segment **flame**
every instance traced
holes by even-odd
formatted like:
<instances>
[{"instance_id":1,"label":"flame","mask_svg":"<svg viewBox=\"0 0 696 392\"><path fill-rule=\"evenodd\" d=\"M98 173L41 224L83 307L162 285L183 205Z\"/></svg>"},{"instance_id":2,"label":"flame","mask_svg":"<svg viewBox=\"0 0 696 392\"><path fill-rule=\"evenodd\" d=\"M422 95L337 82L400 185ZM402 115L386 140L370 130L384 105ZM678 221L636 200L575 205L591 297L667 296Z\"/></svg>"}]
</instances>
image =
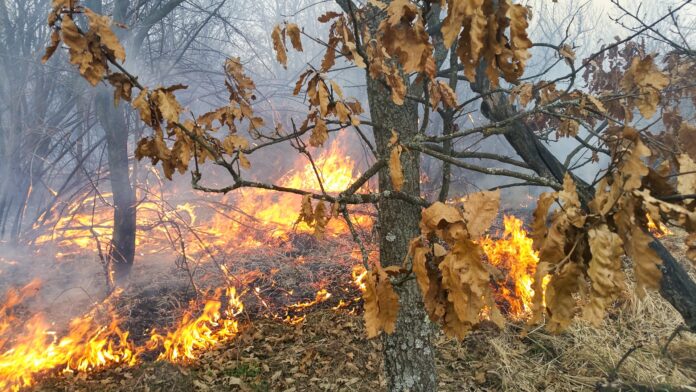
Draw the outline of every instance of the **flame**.
<instances>
[{"instance_id":1,"label":"flame","mask_svg":"<svg viewBox=\"0 0 696 392\"><path fill-rule=\"evenodd\" d=\"M503 272L505 279L496 289L497 302L503 306L510 316L520 319L530 311L534 292L532 288L536 267L539 262L538 252L533 249L533 240L528 237L521 220L513 216L504 216L504 231L502 237L496 240L489 237L482 239L480 243L490 263ZM545 288L548 281L548 276L541 285Z\"/></svg>"},{"instance_id":2,"label":"flame","mask_svg":"<svg viewBox=\"0 0 696 392\"><path fill-rule=\"evenodd\" d=\"M186 253L195 257L217 248L227 248L232 241L238 249L252 249L268 245L269 235L273 239L287 240L291 232L312 233L313 229L303 222L296 224L301 202L301 196L260 189L242 189L217 203L212 195L190 195L197 200L169 205L170 200L176 200L178 195L174 193L156 196L164 193L157 190L150 190L146 199L137 205L137 222L136 245L141 256L166 251L179 251L178 237L182 236L187 248ZM57 244L59 257L69 257L96 250L96 238L104 246L110 242L113 223L113 209L109 202L112 194L104 193L98 196L85 197L67 206L60 217L52 219L46 214L41 218L45 223L34 228L40 233L34 243L40 247L50 244ZM300 162L276 181L277 185L335 195L343 191L360 176L356 163L342 148L341 140L337 139L311 162ZM334 237L347 233L349 229L341 218L329 220L325 234ZM366 214L354 213L352 217L358 226L369 226L373 220ZM228 210L227 205L236 207L234 211ZM46 227L53 228L48 232L44 232Z\"/></svg>"},{"instance_id":3,"label":"flame","mask_svg":"<svg viewBox=\"0 0 696 392\"><path fill-rule=\"evenodd\" d=\"M236 318L243 310L244 306L234 288L228 288L221 296L222 290L216 290L216 299L206 301L202 314L194 319L190 310L182 319L178 326L164 336L153 331L149 343L141 347L135 346L129 339L129 333L120 328L120 323L109 303L105 302L111 322L100 326L94 316L95 311L73 319L70 323L67 333L59 339L57 333L53 331L40 313L23 323L13 314L12 309L34 291L38 283L32 282L21 290L10 290L0 312L0 390L16 390L33 385L37 374L60 369L64 372L87 372L115 365L134 366L140 355L147 350L164 349L157 359L178 362L196 358L197 353L236 336L239 330ZM227 297L225 309L221 309L222 297ZM22 323L24 328L11 328Z\"/></svg>"},{"instance_id":4,"label":"flame","mask_svg":"<svg viewBox=\"0 0 696 392\"><path fill-rule=\"evenodd\" d=\"M295 313L304 311L328 300L332 297L332 294L325 289L321 289L316 292L315 298L311 301L299 302L287 306L285 316L282 320L286 323L292 325L296 325L304 321L307 317L303 314L299 315L290 313Z\"/></svg>"},{"instance_id":5,"label":"flame","mask_svg":"<svg viewBox=\"0 0 696 392\"><path fill-rule=\"evenodd\" d=\"M234 287L215 290L207 300L194 301L178 322L166 331L151 330L148 343L137 347L129 341L128 332L121 329L118 317L110 310L111 321L100 325L91 313L74 319L63 336L51 330L40 314L26 322L24 330L17 334L15 325L21 324L12 314L11 309L33 292L36 286L29 285L24 289L10 292L0 310L0 390L32 385L37 374L55 369L74 372L84 372L117 364L134 365L143 352L159 350L158 360L183 363L196 359L202 352L237 336L239 332L238 317L245 307ZM197 258L235 246L235 250L253 249L287 243L295 232L309 233L314 230L304 223L296 223L302 197L259 189L243 189L220 200L206 194L193 198L155 188L149 190L137 207L137 249L141 256L158 252L179 253L179 246L186 246L186 259ZM539 258L519 219L506 215L504 232L501 239L484 238L481 243L490 263L503 272L504 277L496 288L497 302L512 318L522 318L529 312L533 295L532 282ZM59 218L44 216L44 225L35 227L38 233L37 245L55 244L64 257L95 251L97 242L105 247L111 238L113 208L109 203L110 193L90 196L66 206ZM275 181L278 185L334 195L343 191L360 176L356 163L344 150L340 141L336 140L310 162L304 158ZM336 301L335 310L352 307L361 300L349 289L345 298L338 298L342 291L330 292L319 284L313 298L272 310L274 298L261 299L262 290L249 280L244 294L255 295L273 318L291 324L302 322L308 309L331 300ZM345 249L356 264L351 273L352 283L361 291L365 290L366 269L358 262L363 259L359 249ZM324 235L332 237L350 235L347 226L340 218L330 220ZM373 219L367 214L353 211L352 217L358 226L369 228ZM371 249L368 259L377 260L377 254ZM294 261L298 264L309 263L301 256ZM222 264L223 274L230 275Z\"/></svg>"},{"instance_id":6,"label":"flame","mask_svg":"<svg viewBox=\"0 0 696 392\"><path fill-rule=\"evenodd\" d=\"M328 149L323 151L319 157L314 160L314 166L310 161L298 170L292 170L282 176L278 182L281 186L298 189L302 189L317 193L337 194L349 187L360 174L356 169L354 160L341 149L339 140L335 140ZM272 224L277 227L273 234L274 238L284 237L293 229L299 232L314 232L305 222L296 224L300 203L300 196L279 194L268 195L268 191L251 190L242 198L241 209L245 210L256 211L253 215L259 221ZM337 236L348 232L348 228L341 219L332 219L327 226L326 233L331 236ZM355 216L359 225L366 225L372 223L368 216L361 215Z\"/></svg>"},{"instance_id":7,"label":"flame","mask_svg":"<svg viewBox=\"0 0 696 392\"><path fill-rule=\"evenodd\" d=\"M674 233L665 225L660 222L658 227L653 220L650 215L651 214L646 214L648 226L649 231L657 238L660 238L664 236L668 236Z\"/></svg>"},{"instance_id":8,"label":"flame","mask_svg":"<svg viewBox=\"0 0 696 392\"><path fill-rule=\"evenodd\" d=\"M359 288L361 292L366 291L366 278L368 272L363 265L356 265L352 270L351 275L352 273L352 280L355 286Z\"/></svg>"},{"instance_id":9,"label":"flame","mask_svg":"<svg viewBox=\"0 0 696 392\"><path fill-rule=\"evenodd\" d=\"M221 289L216 290L215 299L209 300L205 303L202 314L194 320L192 312L187 312L177 328L163 336L152 330L150 347L156 347L161 343L164 349L157 359L178 362L195 359L198 353L236 336L239 330L236 318L244 309L243 304L237 295L235 288L229 288L225 291L225 295L228 299L226 311L222 312Z\"/></svg>"},{"instance_id":10,"label":"flame","mask_svg":"<svg viewBox=\"0 0 696 392\"><path fill-rule=\"evenodd\" d=\"M325 289L322 289L317 292L314 300L305 302L301 302L289 305L288 308L290 310L298 310L305 309L326 301L333 295Z\"/></svg>"},{"instance_id":11,"label":"flame","mask_svg":"<svg viewBox=\"0 0 696 392\"><path fill-rule=\"evenodd\" d=\"M67 372L80 371L88 371L116 364L135 365L140 351L128 339L128 333L120 329L118 319L112 315L111 323L100 327L91 313L71 320L66 336L59 339L57 334L51 329L40 313L23 323L14 315L11 308L23 300L21 293L34 289L37 283L32 282L19 292L15 290L11 291L2 309L0 324L0 390L16 390L33 385L35 376L39 373L60 368ZM23 324L24 328L10 328L10 324L16 325Z\"/></svg>"}]
</instances>

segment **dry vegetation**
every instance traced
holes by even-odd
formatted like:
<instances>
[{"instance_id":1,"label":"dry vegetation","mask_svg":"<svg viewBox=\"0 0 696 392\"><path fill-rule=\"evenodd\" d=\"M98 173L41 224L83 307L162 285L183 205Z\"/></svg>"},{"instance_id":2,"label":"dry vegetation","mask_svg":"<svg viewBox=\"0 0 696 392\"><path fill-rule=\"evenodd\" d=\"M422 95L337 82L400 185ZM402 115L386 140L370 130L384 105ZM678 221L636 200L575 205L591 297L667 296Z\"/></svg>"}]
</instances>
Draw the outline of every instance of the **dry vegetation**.
<instances>
[{"instance_id":1,"label":"dry vegetation","mask_svg":"<svg viewBox=\"0 0 696 392\"><path fill-rule=\"evenodd\" d=\"M52 0L48 20L51 38L42 62L54 55L70 62L93 88L103 83L114 89L97 89L99 125L106 135L112 204L104 199L94 182L76 205L55 215L54 229L27 242L27 249L53 243L58 249L43 270L33 254L2 262L4 285L30 284L8 291L0 313L0 390L247 391L389 390L393 392L483 390L498 391L657 390L696 391L696 290L693 266L679 267L696 256L696 152L693 108L679 111L671 107L696 102L692 78L696 61L676 16L691 0L670 8L650 25L613 0L624 17L614 21L630 33L580 61L568 31L559 42L531 42L532 7L510 0L370 1L355 8L353 1L337 1L342 12L326 11L316 19L328 32L325 43L289 20L276 24L270 36L276 60L287 70L289 49L304 53L303 42L322 44L322 61L300 72L291 95L305 106L300 118L266 114L256 72L243 58L227 57L218 81L225 98L213 105L185 101L199 95L194 80L172 84L141 77L126 60L128 2L114 3L114 15L78 0ZM131 178L130 149L137 161L147 158L170 181L177 174L191 174L191 188L212 195L244 190L249 204L230 199L214 200L207 214L162 192L160 203L136 199L137 165ZM504 217L504 231L491 236L501 218L501 190L509 186L543 187L527 231L522 220ZM470 178L477 191L454 192L453 167L487 176L503 176L516 182L483 189L483 182ZM344 64L364 69L365 87L358 98L345 96L336 73ZM278 178L257 161L270 159L282 145L296 152L295 169ZM365 154L364 170L356 171L339 135L354 131ZM437 162L439 195L421 190L424 160ZM534 77L524 70L539 47L555 63ZM678 226L666 241L674 257L662 248L653 228ZM643 37L667 42L671 53L652 54ZM677 42L661 36L654 26L671 19ZM578 145L564 155L548 147L562 138ZM132 146L123 125L133 119L141 126ZM84 269L84 249L96 250L95 263ZM69 238L67 228L77 223L82 236ZM269 224L280 217L284 228L271 232ZM579 171L586 166L597 176L592 180ZM33 227L49 226L48 213ZM82 212L83 201L91 201L91 214ZM174 251L147 253L150 246ZM638 27L625 26L624 19L635 19ZM72 242L79 252L62 252ZM569 70L557 77L557 63ZM149 27L134 37L149 36Z\"/></svg>"},{"instance_id":2,"label":"dry vegetation","mask_svg":"<svg viewBox=\"0 0 696 392\"><path fill-rule=\"evenodd\" d=\"M528 331L523 322L509 322L501 332L491 323L485 323L460 343L437 332L436 339L438 376L442 391L536 391L540 390L561 391L596 390L601 386L616 385L653 388L648 390L693 390L696 385L696 335L685 332L672 336L680 321L678 313L656 293L650 293L644 300L626 292L599 329L577 320L566 333L555 335L538 326ZM369 391L386 389L379 339L367 340L362 317L356 312L361 306L332 311L337 298L314 306L305 321L293 326L266 317L246 323L241 334L235 339L202 354L199 360L183 365L147 361L132 368L113 368L99 372L45 379L36 387L34 391L209 391L232 390L259 391ZM161 271L141 290L151 296L139 302L132 297L122 299L123 304L128 306L134 319L144 317L142 325L162 324L185 307L185 278L180 271L181 290L172 290L171 271ZM276 281L281 288L294 286L292 274L307 274L309 270L320 271L320 265L328 269L341 255L333 254L330 260L322 256L329 248L322 247L306 255L307 264L291 264ZM684 248L681 233L664 238L676 256L683 256ZM340 277L330 284L334 287L350 277L347 267L329 274ZM152 311L139 315L131 311L148 301ZM288 261L281 257L267 263L266 268L277 268ZM346 298L359 296L354 286ZM258 269L258 259L270 256L257 254L254 264ZM312 296L309 291L299 295ZM148 273L151 277L156 270L152 269Z\"/></svg>"},{"instance_id":3,"label":"dry vegetation","mask_svg":"<svg viewBox=\"0 0 696 392\"><path fill-rule=\"evenodd\" d=\"M675 312L657 296L652 295L640 302L631 300L600 328L577 324L563 335L550 335L542 329L531 330L526 336L520 335L521 325L511 324L501 334L492 328L475 331L461 343L438 334L436 345L438 349L438 374L442 391L481 390L537 391L542 390L567 391L594 390L598 383L606 382L625 353L637 344L643 345L628 357L618 371L618 378L624 382L651 386L660 391L660 384L686 388L696 383L696 339L687 333L675 339L668 347L667 356L662 353L666 341L677 325ZM381 370L381 355L378 341L366 339L362 319L358 316L326 310L310 313L304 323L295 327L268 320L257 321L234 341L206 353L190 367L157 362L146 363L132 369L114 369L88 375L84 378L64 377L48 380L33 390L40 391L97 390L132 391L247 390L285 390L310 391L333 390L360 391L384 390L386 386Z\"/></svg>"}]
</instances>

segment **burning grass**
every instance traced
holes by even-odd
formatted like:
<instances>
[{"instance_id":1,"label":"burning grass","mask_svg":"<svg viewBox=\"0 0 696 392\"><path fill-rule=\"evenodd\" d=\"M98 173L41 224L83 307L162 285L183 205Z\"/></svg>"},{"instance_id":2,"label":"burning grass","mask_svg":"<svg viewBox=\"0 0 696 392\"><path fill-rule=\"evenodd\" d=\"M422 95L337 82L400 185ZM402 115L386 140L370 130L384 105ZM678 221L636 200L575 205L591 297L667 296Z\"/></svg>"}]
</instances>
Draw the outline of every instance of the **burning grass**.
<instances>
[{"instance_id":1,"label":"burning grass","mask_svg":"<svg viewBox=\"0 0 696 392\"><path fill-rule=\"evenodd\" d=\"M624 308L615 310L601 329L578 323L563 335L551 335L538 328L523 335L521 323L509 323L503 332L484 328L477 330L460 344L438 333L435 343L438 351L437 366L441 390L514 391L596 391L596 384L606 380L624 354L638 343L643 345L628 357L617 373L624 384L638 384L648 386L669 385L673 388L693 386L696 381L696 364L692 353L696 350L696 338L685 334L675 339L668 347L666 356L661 352L667 339L676 325L677 314L656 295L640 301L628 299ZM118 368L78 377L49 379L35 389L46 391L76 390L143 391L237 390L258 391L288 390L299 391L329 391L340 390L363 391L385 390L379 339L367 341L360 315L325 309L308 313L305 321L293 326L266 319L257 321L242 331L235 340L206 352L196 361L185 367L149 362L130 368Z\"/></svg>"},{"instance_id":2,"label":"burning grass","mask_svg":"<svg viewBox=\"0 0 696 392\"><path fill-rule=\"evenodd\" d=\"M38 313L23 322L14 314L13 308L21 303L24 295L30 295L30 291L36 290L36 283L32 282L21 290L9 294L10 299L0 311L1 339L2 354L0 354L0 390L13 390L32 385L35 374L51 369L62 368L64 373L76 371L86 372L118 364L133 366L137 362L138 350L128 339L128 333L120 328L118 318L112 315L111 321L104 325L95 320L96 309L83 316L76 318L71 321L66 333L61 338L45 320L42 313ZM107 301L104 306L110 305Z\"/></svg>"},{"instance_id":3,"label":"burning grass","mask_svg":"<svg viewBox=\"0 0 696 392\"><path fill-rule=\"evenodd\" d=\"M243 290L237 293L221 290L195 298L185 271L140 263L134 276L147 276L149 280L135 282L112 301L114 313L123 321L119 329L132 332L122 340L111 325L105 329L88 327L72 341L81 343L71 351L77 355L52 371L32 373L31 383L39 376L38 390L168 390L384 390L379 340L366 340L354 281L359 280L360 271L348 237L318 242L298 253L292 244L311 240L305 238L227 256L219 261ZM502 332L484 326L459 343L438 333L436 341L441 389L445 391L472 390L551 390L562 391L593 390L596 384L608 379L627 350L640 345L619 367L617 377L627 384L685 386L696 381L696 364L693 359L696 339L686 333L675 338L663 355L663 347L677 325L680 316L655 294L641 301L627 295L615 308L600 329L576 322L566 334L550 335L541 328L525 331L523 317L513 317ZM212 263L201 265L197 282L220 288L227 279ZM515 220L506 218L501 240L510 254L526 251L524 247L510 252L512 242L525 243L524 237L514 238ZM45 336L41 349L50 353L65 340L59 331ZM34 285L16 296L33 294ZM123 356L123 347L128 347L134 356ZM75 371L85 362L89 371ZM498 266L504 272L510 267L503 263ZM239 313L242 302L248 312ZM74 336L71 326L65 336ZM137 357L137 364L128 360ZM82 363L80 358L92 358Z\"/></svg>"},{"instance_id":4,"label":"burning grass","mask_svg":"<svg viewBox=\"0 0 696 392\"><path fill-rule=\"evenodd\" d=\"M191 269L162 267L161 263L139 263L132 275L142 278L133 281L123 294L114 294L107 301L84 316L76 316L67 328L55 327L43 321L51 318L43 313L17 312L37 289L38 283L33 283L18 291L9 291L0 321L0 390L15 389L32 385L37 377L59 373L76 373L82 377L104 368L126 369L138 363L154 360L173 363L192 364L209 350L235 338L244 323L248 325L249 317L270 319L288 324L302 323L308 312L316 308L333 308L351 311L356 307L359 294L350 277L355 261L349 239L344 237L319 242L311 236L299 234L301 239L291 241L281 240L273 246L238 252L223 259L201 264L191 276ZM304 248L299 251L294 247L299 240ZM190 283L195 281L198 290L192 290ZM306 246L308 241L313 241L313 246ZM242 314L245 305L249 311ZM238 293L234 286L242 288Z\"/></svg>"},{"instance_id":5,"label":"burning grass","mask_svg":"<svg viewBox=\"0 0 696 392\"><path fill-rule=\"evenodd\" d=\"M360 316L361 258L343 221L333 218L321 241L311 235L312 228L296 221L300 199L261 191L246 191L233 201L196 200L178 203L151 193L139 204L138 247L140 254L129 285L100 304L93 298L104 298L96 277L101 272L97 262L87 269L81 259L97 245L109 243L110 209L103 195L87 197L66 207L60 219L46 218L51 230L36 237L34 244L57 246L57 262L39 271L48 284L37 303L71 303L69 311L49 306L32 310L28 297L36 293L36 282L9 294L0 313L0 389L18 389L45 380L36 388L50 390L273 390L367 390L384 389L378 340L366 341ZM534 293L531 283L539 260L519 218L505 215L495 234L480 241L487 258L495 270L492 284L498 304L510 320L502 332L483 326L460 344L437 334L438 364L442 390L591 390L598 381L610 379L618 361L631 347L638 347L617 371L621 379L645 385L686 385L696 377L693 360L687 353L696 348L693 337L678 337L663 355L661 349L680 317L660 299L652 296L642 302L626 296L600 329L577 323L565 335L548 335L541 327L530 331L524 327ZM335 144L315 160L326 192L342 191L360 173ZM281 185L319 190L313 166L297 165L278 180ZM356 226L374 258L370 211L352 211ZM3 281L29 281L32 274L16 274L24 263L0 258ZM654 228L659 235L670 235L666 228ZM64 290L70 280L83 285ZM68 314L72 322L56 316L60 313Z\"/></svg>"}]
</instances>

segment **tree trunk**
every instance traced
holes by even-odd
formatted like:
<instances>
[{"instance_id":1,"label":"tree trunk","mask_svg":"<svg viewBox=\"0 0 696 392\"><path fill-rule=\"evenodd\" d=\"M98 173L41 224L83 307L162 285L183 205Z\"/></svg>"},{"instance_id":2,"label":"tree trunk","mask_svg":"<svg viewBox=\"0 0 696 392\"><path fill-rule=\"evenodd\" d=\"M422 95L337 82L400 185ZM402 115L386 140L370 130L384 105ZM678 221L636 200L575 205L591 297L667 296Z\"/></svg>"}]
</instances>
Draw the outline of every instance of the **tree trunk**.
<instances>
[{"instance_id":1,"label":"tree trunk","mask_svg":"<svg viewBox=\"0 0 696 392\"><path fill-rule=\"evenodd\" d=\"M689 276L684 268L672 255L659 240L655 238L650 245L657 253L663 263L661 268L663 275L660 286L660 294L664 298L680 313L686 324L692 332L696 332L696 284Z\"/></svg>"},{"instance_id":2,"label":"tree trunk","mask_svg":"<svg viewBox=\"0 0 696 392\"><path fill-rule=\"evenodd\" d=\"M683 267L661 243L657 238L650 245L657 253L662 260L662 268L663 277L661 281L660 293L682 316L686 324L691 330L696 332L696 283L689 276ZM560 183L567 170L563 165L536 136L532 130L520 120L509 125L509 129L504 135L508 142L522 159L540 176L556 179ZM483 101L482 112L490 121L500 121L517 114L504 93L491 94ZM579 178L575 178L579 194L584 208L591 199L594 193L592 186ZM477 77L476 83L472 83L472 90L478 93L487 92L490 86L485 76ZM482 71L478 75L486 75Z\"/></svg>"},{"instance_id":3,"label":"tree trunk","mask_svg":"<svg viewBox=\"0 0 696 392\"><path fill-rule=\"evenodd\" d=\"M382 336L385 371L389 391L437 391L437 379L434 348L432 342L434 330L428 320L415 279L394 287L400 299L395 333ZM389 140L394 129L402 140L408 140L418 133L418 105L410 99L400 106L395 104L391 98L391 93L382 80L374 80L366 72L367 91L373 132L378 154L385 158L389 153ZM420 234L419 223L421 214L420 207L404 201L392 199L382 199L378 205L378 229L381 266L400 265L407 257L409 241ZM406 151L400 155L404 178L402 192L420 197L420 165L419 154L415 151ZM375 7L370 7L368 15L363 21L374 37L384 15ZM378 175L380 192L393 190L388 170L383 168ZM352 1L346 0L336 0L342 9L351 17L354 10ZM441 55L436 59L441 62L447 53L440 44L437 51ZM410 86L409 94L419 95L421 92ZM404 83L409 87L410 81L404 77Z\"/></svg>"},{"instance_id":4,"label":"tree trunk","mask_svg":"<svg viewBox=\"0 0 696 392\"><path fill-rule=\"evenodd\" d=\"M390 391L437 391L437 385L433 345L431 341L433 329L427 320L420 292L414 280L410 280L395 288L400 298L400 306L395 333L383 335L385 369ZM400 265L406 257L410 240L419 235L420 207L401 200L385 199L379 203L378 221L379 227L380 262L383 266ZM418 115L416 103L410 101L401 106L395 105L391 99L390 92L381 81L371 80L368 75L367 79L369 104L374 136L378 152L385 157L388 153L392 129L397 131L402 139L409 139L417 133ZM411 195L420 196L420 185L419 154L414 151L406 151L401 155L401 160L405 182L402 191ZM388 170L382 170L379 174L379 192L393 190Z\"/></svg>"},{"instance_id":5,"label":"tree trunk","mask_svg":"<svg viewBox=\"0 0 696 392\"><path fill-rule=\"evenodd\" d=\"M111 187L113 195L114 213L113 231L110 251L108 257L112 264L113 278L116 283L122 282L128 275L132 267L135 253L136 215L135 194L130 182L128 152L127 148L128 138L128 130L122 109L114 107L112 95L105 89L100 89L97 95L96 104L97 113L102 127L106 136Z\"/></svg>"},{"instance_id":6,"label":"tree trunk","mask_svg":"<svg viewBox=\"0 0 696 392\"><path fill-rule=\"evenodd\" d=\"M113 227L111 245L107 257L111 267L112 276L106 278L110 283L113 278L113 283L120 284L128 277L134 261L135 251L136 223L136 196L130 181L128 151L128 128L125 117L125 113L122 107L115 107L112 94L105 87L98 90L95 104L97 115L106 137L110 183L113 196L114 214ZM128 24L126 19L126 15L130 0L116 0L113 4L113 17L114 21ZM98 12L102 12L103 0L88 0L87 4ZM121 37L124 34L119 31Z\"/></svg>"}]
</instances>

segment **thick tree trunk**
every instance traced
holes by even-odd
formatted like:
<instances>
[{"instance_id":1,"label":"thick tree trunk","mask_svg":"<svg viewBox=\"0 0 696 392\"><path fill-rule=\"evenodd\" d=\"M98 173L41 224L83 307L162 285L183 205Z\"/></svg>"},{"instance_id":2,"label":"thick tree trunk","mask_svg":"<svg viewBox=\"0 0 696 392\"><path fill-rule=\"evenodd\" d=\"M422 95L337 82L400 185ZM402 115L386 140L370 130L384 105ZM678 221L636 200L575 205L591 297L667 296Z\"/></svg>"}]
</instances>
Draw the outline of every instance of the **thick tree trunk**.
<instances>
[{"instance_id":1,"label":"thick tree trunk","mask_svg":"<svg viewBox=\"0 0 696 392\"><path fill-rule=\"evenodd\" d=\"M116 283L122 282L128 275L132 267L135 253L136 215L135 194L130 182L128 152L127 148L128 138L128 130L122 109L114 107L112 95L103 88L98 94L96 101L97 114L106 135L111 188L113 193L114 213L113 231L109 259L112 263L113 277Z\"/></svg>"},{"instance_id":2,"label":"thick tree trunk","mask_svg":"<svg viewBox=\"0 0 696 392\"><path fill-rule=\"evenodd\" d=\"M662 266L663 278L661 282L660 293L682 316L685 322L691 330L696 332L696 283L689 276L683 267L661 243L657 238L651 244L662 260ZM528 126L520 120L509 125L509 129L504 135L508 142L518 154L538 175L549 178L553 178L561 182L566 170L562 163L551 153ZM489 95L482 104L483 113L490 121L500 121L517 114L507 98L503 93ZM578 188L578 192L584 205L592 198L594 191L590 184L575 177ZM480 93L488 90L489 85L484 76L471 85L473 90Z\"/></svg>"},{"instance_id":3,"label":"thick tree trunk","mask_svg":"<svg viewBox=\"0 0 696 392\"><path fill-rule=\"evenodd\" d=\"M383 335L383 351L385 363L385 373L390 391L437 391L434 347L431 340L434 330L427 320L420 292L414 279L395 287L400 304L395 333ZM366 74L368 98L373 132L378 154L388 156L391 133L394 129L403 140L408 140L418 132L418 108L416 103L410 100L399 106L392 101L391 93L382 80L373 80ZM380 261L383 266L401 265L407 254L409 241L419 234L420 208L407 202L393 199L379 201L378 222ZM401 157L404 180L402 191L414 196L420 196L420 169L419 154L414 151L405 151ZM369 8L369 16L359 23L365 23L374 37L381 21L384 17L377 8ZM379 191L393 190L388 170L384 169L379 172ZM353 2L343 0L336 1L348 15L352 15L354 8ZM443 60L447 50L441 50L439 45L437 50L439 62ZM410 81L404 77L404 83L408 86ZM419 95L418 91L409 91L410 94Z\"/></svg>"},{"instance_id":4,"label":"thick tree trunk","mask_svg":"<svg viewBox=\"0 0 696 392\"><path fill-rule=\"evenodd\" d=\"M400 298L400 306L395 333L383 335L385 369L390 391L437 391L437 385L433 346L431 341L433 329L427 320L420 292L414 280L410 280L395 288ZM420 207L401 200L386 199L379 202L379 229L380 261L383 266L401 265L407 254L409 241L419 235ZM418 116L417 107L412 101L400 106L395 105L391 99L390 92L381 81L375 81L367 77L368 97L375 141L379 153L383 155L388 154L392 129L397 131L402 139L409 139L417 133ZM414 151L403 152L401 159L405 181L402 191L415 196L420 196L419 172L419 154ZM379 191L394 190L387 169L379 172Z\"/></svg>"}]
</instances>

